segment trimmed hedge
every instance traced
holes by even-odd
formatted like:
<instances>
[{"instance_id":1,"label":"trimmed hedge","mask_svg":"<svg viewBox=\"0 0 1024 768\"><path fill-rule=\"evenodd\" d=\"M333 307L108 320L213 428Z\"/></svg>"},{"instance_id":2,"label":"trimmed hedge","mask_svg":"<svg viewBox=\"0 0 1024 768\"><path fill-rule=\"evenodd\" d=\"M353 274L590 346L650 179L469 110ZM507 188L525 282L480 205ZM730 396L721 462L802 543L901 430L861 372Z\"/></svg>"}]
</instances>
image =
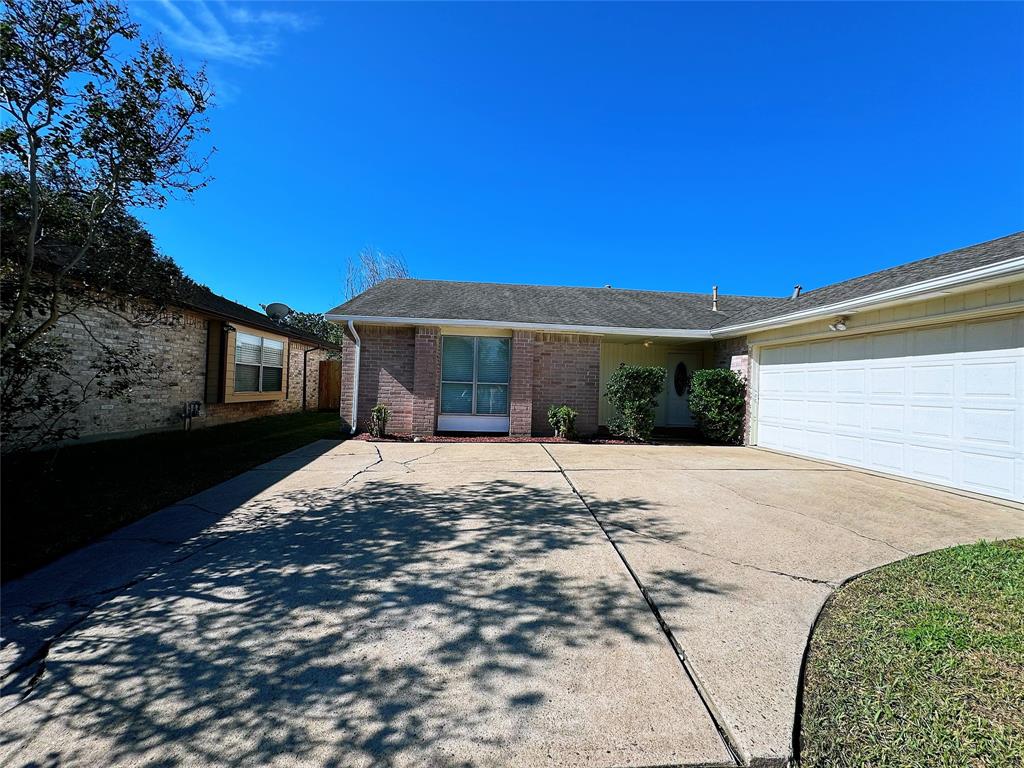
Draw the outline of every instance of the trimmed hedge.
<instances>
[{"instance_id":1,"label":"trimmed hedge","mask_svg":"<svg viewBox=\"0 0 1024 768\"><path fill-rule=\"evenodd\" d=\"M665 368L623 364L610 375L605 394L615 413L610 420L609 427L613 433L635 441L648 441L653 431L657 400L664 387L666 372Z\"/></svg>"},{"instance_id":2,"label":"trimmed hedge","mask_svg":"<svg viewBox=\"0 0 1024 768\"><path fill-rule=\"evenodd\" d=\"M743 427L746 403L746 382L736 373L727 369L705 369L696 371L692 374L689 401L689 407L698 427L705 438L713 442L738 445L743 441Z\"/></svg>"}]
</instances>

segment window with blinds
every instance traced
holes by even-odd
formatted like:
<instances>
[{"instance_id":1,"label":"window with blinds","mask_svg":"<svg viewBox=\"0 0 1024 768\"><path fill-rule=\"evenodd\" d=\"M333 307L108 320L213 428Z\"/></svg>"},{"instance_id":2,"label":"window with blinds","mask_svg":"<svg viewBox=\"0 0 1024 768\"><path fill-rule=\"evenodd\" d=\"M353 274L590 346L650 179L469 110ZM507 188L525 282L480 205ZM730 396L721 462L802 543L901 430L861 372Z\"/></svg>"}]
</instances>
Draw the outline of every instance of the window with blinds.
<instances>
[{"instance_id":1,"label":"window with blinds","mask_svg":"<svg viewBox=\"0 0 1024 768\"><path fill-rule=\"evenodd\" d=\"M494 337L443 336L442 343L440 414L488 415L503 416L508 415L508 402L510 339Z\"/></svg>"},{"instance_id":2,"label":"window with blinds","mask_svg":"<svg viewBox=\"0 0 1024 768\"><path fill-rule=\"evenodd\" d=\"M281 392L283 386L284 342L238 331L235 343L235 366L234 389L235 393L254 392Z\"/></svg>"}]
</instances>

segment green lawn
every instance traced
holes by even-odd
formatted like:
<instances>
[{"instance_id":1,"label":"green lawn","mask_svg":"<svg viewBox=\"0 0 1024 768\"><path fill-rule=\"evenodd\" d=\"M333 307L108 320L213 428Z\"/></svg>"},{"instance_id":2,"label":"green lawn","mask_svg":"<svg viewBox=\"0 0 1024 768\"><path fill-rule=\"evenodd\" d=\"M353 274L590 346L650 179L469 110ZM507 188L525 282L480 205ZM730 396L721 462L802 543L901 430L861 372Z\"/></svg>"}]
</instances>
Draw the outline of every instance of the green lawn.
<instances>
[{"instance_id":1,"label":"green lawn","mask_svg":"<svg viewBox=\"0 0 1024 768\"><path fill-rule=\"evenodd\" d=\"M806 674L801 732L801 765L805 768L885 768L893 766L921 768L1020 768L1024 763L1024 538L1009 541L957 547L911 558L871 572L843 587L825 609L812 639Z\"/></svg>"},{"instance_id":2,"label":"green lawn","mask_svg":"<svg viewBox=\"0 0 1024 768\"><path fill-rule=\"evenodd\" d=\"M163 432L131 438L90 443L2 458L2 575L5 579L24 573L167 505L223 481L286 452L322 438L341 439L338 414L313 412L270 417L192 431Z\"/></svg>"}]
</instances>

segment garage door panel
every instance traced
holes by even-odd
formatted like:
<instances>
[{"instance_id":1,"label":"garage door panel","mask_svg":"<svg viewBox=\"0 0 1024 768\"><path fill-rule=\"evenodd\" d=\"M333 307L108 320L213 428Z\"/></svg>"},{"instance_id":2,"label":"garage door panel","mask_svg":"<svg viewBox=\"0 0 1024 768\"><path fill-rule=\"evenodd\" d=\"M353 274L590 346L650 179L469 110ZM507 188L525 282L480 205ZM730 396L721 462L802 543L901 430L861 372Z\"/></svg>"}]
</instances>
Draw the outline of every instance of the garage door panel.
<instances>
[{"instance_id":1,"label":"garage door panel","mask_svg":"<svg viewBox=\"0 0 1024 768\"><path fill-rule=\"evenodd\" d=\"M901 404L871 404L868 408L870 429L874 432L882 432L903 434L904 428L904 418L905 406Z\"/></svg>"},{"instance_id":2,"label":"garage door panel","mask_svg":"<svg viewBox=\"0 0 1024 768\"><path fill-rule=\"evenodd\" d=\"M885 441L873 439L869 441L869 455L870 465L874 468L884 471L900 473L904 468L904 445L900 442Z\"/></svg>"},{"instance_id":3,"label":"garage door panel","mask_svg":"<svg viewBox=\"0 0 1024 768\"><path fill-rule=\"evenodd\" d=\"M837 371L835 375L835 392L843 394L865 394L865 372L863 368L852 368Z\"/></svg>"},{"instance_id":4,"label":"garage door panel","mask_svg":"<svg viewBox=\"0 0 1024 768\"><path fill-rule=\"evenodd\" d=\"M873 395L892 396L902 396L905 392L905 369L902 365L893 367L873 368L870 373L870 388L869 393Z\"/></svg>"},{"instance_id":5,"label":"garage door panel","mask_svg":"<svg viewBox=\"0 0 1024 768\"><path fill-rule=\"evenodd\" d=\"M909 409L910 415L910 427L909 431L912 436L920 436L928 438L942 438L951 439L953 435L954 414L952 406L933 406L911 405Z\"/></svg>"},{"instance_id":6,"label":"garage door panel","mask_svg":"<svg viewBox=\"0 0 1024 768\"><path fill-rule=\"evenodd\" d=\"M964 452L962 458L962 480L964 487L986 493L993 493L997 495L1006 496L1012 495L1014 483L1015 461L1009 457L978 453Z\"/></svg>"},{"instance_id":7,"label":"garage door panel","mask_svg":"<svg viewBox=\"0 0 1024 768\"><path fill-rule=\"evenodd\" d=\"M836 434L833 439L833 443L836 457L843 461L847 461L862 465L864 461L864 439L859 437L841 434Z\"/></svg>"},{"instance_id":8,"label":"garage door panel","mask_svg":"<svg viewBox=\"0 0 1024 768\"><path fill-rule=\"evenodd\" d=\"M955 372L952 363L943 365L915 365L911 371L911 396L934 396L939 395L952 397L954 393Z\"/></svg>"},{"instance_id":9,"label":"garage door panel","mask_svg":"<svg viewBox=\"0 0 1024 768\"><path fill-rule=\"evenodd\" d=\"M945 449L911 444L907 446L906 452L910 473L919 477L943 484L952 484L954 459L952 448Z\"/></svg>"},{"instance_id":10,"label":"garage door panel","mask_svg":"<svg viewBox=\"0 0 1024 768\"><path fill-rule=\"evenodd\" d=\"M1016 363L1011 360L993 362L974 362L964 363L962 368L963 394L968 397L991 397L1012 398L1016 396L1017 386Z\"/></svg>"},{"instance_id":11,"label":"garage door panel","mask_svg":"<svg viewBox=\"0 0 1024 768\"><path fill-rule=\"evenodd\" d=\"M1024 332L1024 314L1016 316L761 349L759 356L758 399L758 441L760 445L1024 501Z\"/></svg>"},{"instance_id":12,"label":"garage door panel","mask_svg":"<svg viewBox=\"0 0 1024 768\"><path fill-rule=\"evenodd\" d=\"M960 435L964 440L990 444L1005 448L1012 448L1015 442L1015 425L1016 413L1011 409L968 407L963 407L960 412Z\"/></svg>"},{"instance_id":13,"label":"garage door panel","mask_svg":"<svg viewBox=\"0 0 1024 768\"><path fill-rule=\"evenodd\" d=\"M807 372L806 383L805 381L806 391L810 394L828 394L831 390L832 370L812 370Z\"/></svg>"},{"instance_id":14,"label":"garage door panel","mask_svg":"<svg viewBox=\"0 0 1024 768\"><path fill-rule=\"evenodd\" d=\"M837 428L852 428L860 430L864 428L863 418L865 412L864 403L834 403L834 410L835 417L834 422Z\"/></svg>"}]
</instances>

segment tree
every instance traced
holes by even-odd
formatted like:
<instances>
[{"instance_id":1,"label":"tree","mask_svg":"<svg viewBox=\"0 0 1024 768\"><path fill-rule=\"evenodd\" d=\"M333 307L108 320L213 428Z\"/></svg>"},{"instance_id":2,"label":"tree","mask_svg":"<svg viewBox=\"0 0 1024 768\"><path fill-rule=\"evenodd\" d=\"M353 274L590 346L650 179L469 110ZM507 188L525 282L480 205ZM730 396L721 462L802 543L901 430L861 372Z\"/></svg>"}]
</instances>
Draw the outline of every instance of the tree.
<instances>
[{"instance_id":1,"label":"tree","mask_svg":"<svg viewBox=\"0 0 1024 768\"><path fill-rule=\"evenodd\" d=\"M342 327L327 320L322 314L301 312L292 310L281 322L290 327L313 335L326 342L338 345L342 344L343 334Z\"/></svg>"},{"instance_id":2,"label":"tree","mask_svg":"<svg viewBox=\"0 0 1024 768\"><path fill-rule=\"evenodd\" d=\"M371 247L363 248L355 259L350 258L347 265L346 280L346 298L351 298L373 286L388 279L410 277L409 269L403 257L392 254L387 254Z\"/></svg>"},{"instance_id":3,"label":"tree","mask_svg":"<svg viewBox=\"0 0 1024 768\"><path fill-rule=\"evenodd\" d=\"M54 415L72 406L59 380L67 375L62 362L67 350L50 334L58 322L88 305L100 306L133 322L146 322L159 311L162 298L185 283L179 269L156 252L142 225L126 212L132 208L161 207L173 196L187 197L206 184L209 153L195 155L196 141L208 131L204 119L211 95L204 73L189 74L160 44L138 40L138 28L119 5L108 0L6 0L0 22L0 150L3 164L4 240L0 264L0 346L3 365L5 448L10 450L13 425L32 422L16 409L39 403L49 415L37 424L37 440L71 435ZM131 343L98 366L102 392L139 362ZM127 392L121 385L106 394Z\"/></svg>"}]
</instances>

